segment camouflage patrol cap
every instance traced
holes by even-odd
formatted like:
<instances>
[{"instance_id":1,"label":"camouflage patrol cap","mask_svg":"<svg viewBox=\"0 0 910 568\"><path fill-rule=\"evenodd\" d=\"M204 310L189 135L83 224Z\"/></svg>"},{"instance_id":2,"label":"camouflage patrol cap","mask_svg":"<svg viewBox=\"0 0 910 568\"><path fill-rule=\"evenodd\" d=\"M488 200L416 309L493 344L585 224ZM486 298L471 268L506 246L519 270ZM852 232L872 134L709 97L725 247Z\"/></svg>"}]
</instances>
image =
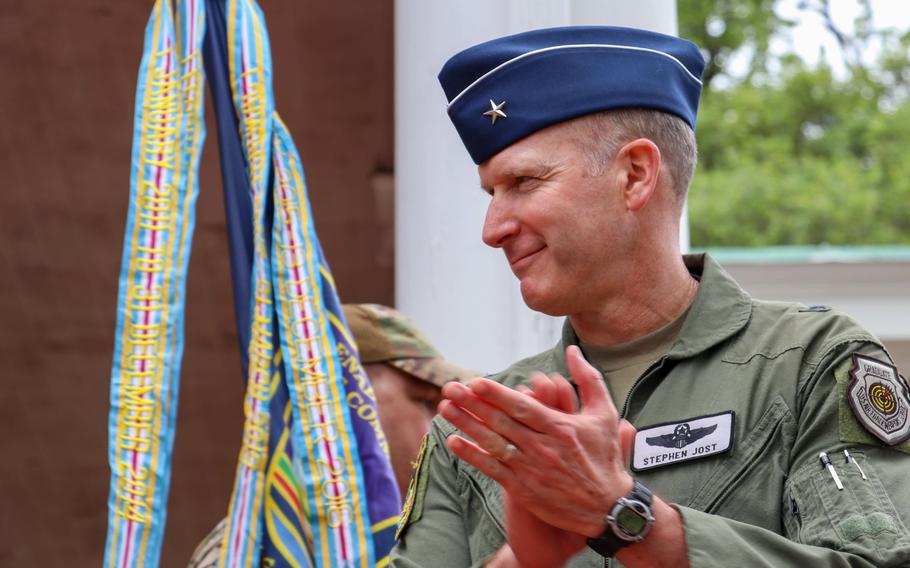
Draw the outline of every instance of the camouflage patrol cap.
<instances>
[{"instance_id":1,"label":"camouflage patrol cap","mask_svg":"<svg viewBox=\"0 0 910 568\"><path fill-rule=\"evenodd\" d=\"M454 380L462 381L477 376L478 373L446 361L442 356L423 335L412 321L402 313L392 308L377 304L343 304L343 310L346 321L353 335L358 348L361 363L386 363L420 379L440 387L445 383Z\"/></svg>"}]
</instances>

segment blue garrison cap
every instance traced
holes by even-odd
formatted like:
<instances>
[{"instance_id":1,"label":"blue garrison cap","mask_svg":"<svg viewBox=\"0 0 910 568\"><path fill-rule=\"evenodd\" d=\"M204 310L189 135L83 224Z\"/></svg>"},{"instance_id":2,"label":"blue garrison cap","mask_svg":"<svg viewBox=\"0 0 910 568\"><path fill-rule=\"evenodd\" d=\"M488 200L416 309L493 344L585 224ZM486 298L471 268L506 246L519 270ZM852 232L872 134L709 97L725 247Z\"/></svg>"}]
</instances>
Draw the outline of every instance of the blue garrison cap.
<instances>
[{"instance_id":1,"label":"blue garrison cap","mask_svg":"<svg viewBox=\"0 0 910 568\"><path fill-rule=\"evenodd\" d=\"M694 129L702 84L700 78L704 68L703 57L694 43L675 37L639 29L599 26L585 26L534 30L489 41L464 50L452 57L440 71L439 79L448 100L448 113L474 162L480 164L516 141L548 126L598 111L620 108L647 108L660 110L679 116Z\"/></svg>"}]
</instances>

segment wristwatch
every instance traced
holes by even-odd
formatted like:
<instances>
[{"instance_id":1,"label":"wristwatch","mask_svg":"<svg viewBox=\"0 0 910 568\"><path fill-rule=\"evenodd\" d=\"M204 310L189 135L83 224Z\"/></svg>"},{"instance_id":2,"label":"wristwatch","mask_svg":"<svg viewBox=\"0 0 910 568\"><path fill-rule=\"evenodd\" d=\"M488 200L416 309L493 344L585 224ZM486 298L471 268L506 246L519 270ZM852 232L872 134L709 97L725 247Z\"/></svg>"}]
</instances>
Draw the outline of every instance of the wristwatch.
<instances>
[{"instance_id":1,"label":"wristwatch","mask_svg":"<svg viewBox=\"0 0 910 568\"><path fill-rule=\"evenodd\" d=\"M652 493L648 488L636 480L629 495L619 498L609 513L606 517L606 528L600 536L587 539L587 545L602 556L609 558L615 555L621 548L642 540L649 532L654 521L651 509L652 501Z\"/></svg>"}]
</instances>

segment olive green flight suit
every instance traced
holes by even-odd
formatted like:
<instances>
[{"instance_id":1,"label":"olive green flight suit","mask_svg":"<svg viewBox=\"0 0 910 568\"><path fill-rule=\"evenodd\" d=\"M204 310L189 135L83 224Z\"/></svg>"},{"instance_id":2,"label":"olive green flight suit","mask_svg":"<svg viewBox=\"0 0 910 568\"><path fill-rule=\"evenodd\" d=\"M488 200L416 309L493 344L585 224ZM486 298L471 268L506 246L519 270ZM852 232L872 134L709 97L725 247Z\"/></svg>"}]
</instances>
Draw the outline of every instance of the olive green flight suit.
<instances>
[{"instance_id":1,"label":"olive green flight suit","mask_svg":"<svg viewBox=\"0 0 910 568\"><path fill-rule=\"evenodd\" d=\"M733 445L728 453L639 471L635 476L681 513L692 567L873 567L910 566L910 441L889 448L860 427L844 398L853 352L891 362L881 343L853 320L837 311L752 299L707 255L686 257L687 267L702 283L678 339L666 355L645 372L633 387L621 413L638 429L734 410ZM502 500L499 485L450 453L444 440L457 429L437 416L418 466L391 566L459 567L482 565L504 544ZM564 348L578 341L567 322L561 342L551 350L519 362L493 378L511 387L523 382L533 370L566 374ZM587 549L570 561L569 566L604 566L604 559ZM817 457L822 450L828 452L843 483L841 492ZM843 449L850 449L868 479L863 480L858 467L845 463Z\"/></svg>"}]
</instances>

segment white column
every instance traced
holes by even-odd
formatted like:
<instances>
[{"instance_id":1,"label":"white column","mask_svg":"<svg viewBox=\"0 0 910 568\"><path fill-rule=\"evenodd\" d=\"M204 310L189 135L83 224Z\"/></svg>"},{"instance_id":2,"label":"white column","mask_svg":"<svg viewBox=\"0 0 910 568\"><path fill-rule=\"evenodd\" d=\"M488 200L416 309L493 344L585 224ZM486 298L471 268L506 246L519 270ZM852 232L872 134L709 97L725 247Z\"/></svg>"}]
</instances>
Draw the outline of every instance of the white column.
<instances>
[{"instance_id":1,"label":"white column","mask_svg":"<svg viewBox=\"0 0 910 568\"><path fill-rule=\"evenodd\" d=\"M448 359L483 372L498 371L514 361L552 346L558 339L562 321L529 310L522 301L517 283L500 251L486 248L480 237L488 197L480 190L477 172L446 114L446 101L436 77L444 62L458 51L483 41L535 28L569 25L622 25L676 34L676 0L642 0L632 3L615 0L395 0L395 58L396 306L415 320ZM689 242L684 228L684 243Z\"/></svg>"}]
</instances>

